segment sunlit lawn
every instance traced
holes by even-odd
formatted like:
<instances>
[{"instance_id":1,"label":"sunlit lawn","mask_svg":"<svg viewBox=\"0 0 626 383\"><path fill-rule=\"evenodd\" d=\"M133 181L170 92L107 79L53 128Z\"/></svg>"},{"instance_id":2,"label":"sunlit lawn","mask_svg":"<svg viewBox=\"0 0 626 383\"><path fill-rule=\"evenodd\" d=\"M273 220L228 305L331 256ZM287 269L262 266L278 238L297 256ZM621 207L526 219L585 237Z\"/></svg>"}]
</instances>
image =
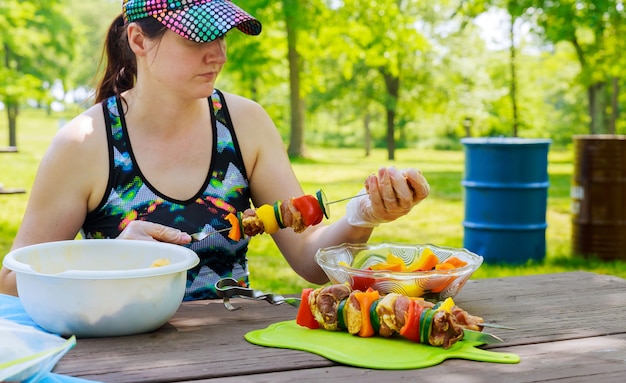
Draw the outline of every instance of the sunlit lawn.
<instances>
[{"instance_id":1,"label":"sunlit lawn","mask_svg":"<svg viewBox=\"0 0 626 383\"><path fill-rule=\"evenodd\" d=\"M464 168L464 153L460 151L442 151L407 149L397 150L395 161L388 161L386 150L375 149L369 157L365 157L363 150L309 148L307 160L294 163L294 168L308 194L322 188L330 200L351 196L359 191L366 176L376 171L380 166L417 167L425 174L431 185L431 195L407 216L395 222L380 226L370 241L385 241L427 243L456 247L463 247L463 218L464 213L462 180ZM551 149L549 157L550 186L546 219L548 226L546 233L547 251L546 261L513 266L484 264L472 278L498 277L512 275L547 273L576 270L586 270L626 277L626 261L604 262L571 257L571 221L569 192L573 170L571 151ZM19 116L18 153L0 153L0 182L6 187L22 187L28 190L33 181L37 166L61 119L68 119L71 114L47 116L43 111L26 110ZM253 237L249 255L252 282L256 288L281 293L292 293L310 285L296 275L288 266L268 235ZM24 211L28 194L0 195L0 257L8 252ZM6 146L8 134L4 111L0 120L0 147ZM332 204L331 221L343 215L345 203Z\"/></svg>"}]
</instances>

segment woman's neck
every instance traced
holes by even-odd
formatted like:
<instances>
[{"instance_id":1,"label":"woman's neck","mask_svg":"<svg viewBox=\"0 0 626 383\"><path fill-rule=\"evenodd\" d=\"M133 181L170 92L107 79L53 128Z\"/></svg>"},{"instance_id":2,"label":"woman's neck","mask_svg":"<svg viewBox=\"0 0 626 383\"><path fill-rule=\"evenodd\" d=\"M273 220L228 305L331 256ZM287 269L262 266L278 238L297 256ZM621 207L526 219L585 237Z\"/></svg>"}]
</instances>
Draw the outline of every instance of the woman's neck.
<instances>
[{"instance_id":1,"label":"woman's neck","mask_svg":"<svg viewBox=\"0 0 626 383\"><path fill-rule=\"evenodd\" d=\"M150 129L151 134L156 134L167 136L186 133L199 123L203 125L210 120L210 111L208 99L187 99L170 95L163 92L155 92L136 87L125 93L124 97L128 108L125 112L127 125L137 129L145 128Z\"/></svg>"}]
</instances>

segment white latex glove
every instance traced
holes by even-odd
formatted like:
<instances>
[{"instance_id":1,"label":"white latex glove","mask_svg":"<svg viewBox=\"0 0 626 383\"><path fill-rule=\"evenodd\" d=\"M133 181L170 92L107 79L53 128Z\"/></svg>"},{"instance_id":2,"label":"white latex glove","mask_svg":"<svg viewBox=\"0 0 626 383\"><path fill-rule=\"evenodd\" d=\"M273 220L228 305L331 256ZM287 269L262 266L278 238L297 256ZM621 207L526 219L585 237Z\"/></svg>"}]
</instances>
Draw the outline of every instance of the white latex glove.
<instances>
[{"instance_id":1,"label":"white latex glove","mask_svg":"<svg viewBox=\"0 0 626 383\"><path fill-rule=\"evenodd\" d=\"M409 213L411 209L427 196L430 188L428 183L419 170L411 168L409 169L399 170L394 167L380 168L377 175L371 175L366 179L364 188L359 194L367 192L368 196L354 198L349 201L346 207L346 218L348 223L353 226L372 228L382 223L389 222Z\"/></svg>"},{"instance_id":2,"label":"white latex glove","mask_svg":"<svg viewBox=\"0 0 626 383\"><path fill-rule=\"evenodd\" d=\"M166 242L176 244L188 244L191 240L190 235L177 229L147 221L135 220L130 222L117 238L120 239L133 239Z\"/></svg>"}]
</instances>

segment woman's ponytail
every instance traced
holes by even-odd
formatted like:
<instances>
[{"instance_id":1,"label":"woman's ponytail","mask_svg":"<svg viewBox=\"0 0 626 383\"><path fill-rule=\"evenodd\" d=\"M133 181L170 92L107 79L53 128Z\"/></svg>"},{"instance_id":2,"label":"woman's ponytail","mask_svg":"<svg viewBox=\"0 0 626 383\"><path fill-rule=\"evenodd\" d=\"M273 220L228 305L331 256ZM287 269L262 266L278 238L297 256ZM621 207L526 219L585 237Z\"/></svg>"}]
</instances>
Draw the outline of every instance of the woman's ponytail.
<instances>
[{"instance_id":1,"label":"woman's ponytail","mask_svg":"<svg viewBox=\"0 0 626 383\"><path fill-rule=\"evenodd\" d=\"M136 59L128 44L125 25L122 13L115 19L109 28L106 37L103 55L103 61L106 60L106 68L103 77L99 83L96 90L95 102L98 103L112 96L120 96L123 91L133 88L136 76Z\"/></svg>"},{"instance_id":2,"label":"woman's ponytail","mask_svg":"<svg viewBox=\"0 0 626 383\"><path fill-rule=\"evenodd\" d=\"M116 96L121 97L122 93L130 89L134 86L137 75L137 66L135 54L131 49L128 40L126 32L126 25L121 13L112 23L107 33L102 61L106 60L106 68L103 77L99 83L96 90L95 102L98 103L112 96ZM150 17L145 18L135 21L147 37L153 39L161 38L166 31L166 27L154 18Z\"/></svg>"}]
</instances>

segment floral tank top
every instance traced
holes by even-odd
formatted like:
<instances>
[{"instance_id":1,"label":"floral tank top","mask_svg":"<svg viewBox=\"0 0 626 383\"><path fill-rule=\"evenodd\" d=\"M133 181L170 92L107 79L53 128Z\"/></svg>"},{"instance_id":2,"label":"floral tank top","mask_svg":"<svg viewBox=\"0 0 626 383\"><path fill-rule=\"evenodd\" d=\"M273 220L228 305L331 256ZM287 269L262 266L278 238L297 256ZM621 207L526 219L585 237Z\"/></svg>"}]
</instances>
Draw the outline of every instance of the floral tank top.
<instances>
[{"instance_id":1,"label":"floral tank top","mask_svg":"<svg viewBox=\"0 0 626 383\"><path fill-rule=\"evenodd\" d=\"M114 96L102 102L108 137L110 170L107 191L98 207L87 215L81 231L83 238L116 238L131 220L145 220L173 227L185 232L213 231L228 228L230 224L223 218L230 212L242 211L250 207L250 194L243 160L224 98L220 91L215 90L208 103L212 111L213 144L211 165L203 186L194 197L186 201L174 200L157 191L143 175L135 160L124 117L120 112L122 108L121 100ZM188 246L198 254L201 263L188 271L184 300L209 299L217 298L214 285L217 280L224 277L230 277L239 281L240 285L248 286L248 270L246 254L250 238L243 238L239 241L229 240L226 231L205 238Z\"/></svg>"}]
</instances>

